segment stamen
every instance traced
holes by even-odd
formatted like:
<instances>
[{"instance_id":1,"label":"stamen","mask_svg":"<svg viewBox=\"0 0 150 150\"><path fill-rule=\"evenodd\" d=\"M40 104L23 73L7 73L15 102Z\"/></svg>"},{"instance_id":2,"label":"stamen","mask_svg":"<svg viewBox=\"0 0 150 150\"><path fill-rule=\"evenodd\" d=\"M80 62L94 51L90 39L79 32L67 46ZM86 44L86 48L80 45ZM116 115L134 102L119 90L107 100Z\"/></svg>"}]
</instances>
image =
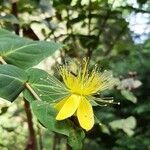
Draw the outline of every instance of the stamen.
<instances>
[{"instance_id":1,"label":"stamen","mask_svg":"<svg viewBox=\"0 0 150 150\"><path fill-rule=\"evenodd\" d=\"M98 99L100 100L96 99L94 100L102 103L111 103L109 104L114 103L114 100L102 100Z\"/></svg>"},{"instance_id":2,"label":"stamen","mask_svg":"<svg viewBox=\"0 0 150 150\"><path fill-rule=\"evenodd\" d=\"M85 63L82 76L81 83L83 83L85 76L87 68L88 63L89 62L85 60Z\"/></svg>"},{"instance_id":3,"label":"stamen","mask_svg":"<svg viewBox=\"0 0 150 150\"><path fill-rule=\"evenodd\" d=\"M99 106L104 107L109 106L106 104L102 104L104 105L100 104L96 104Z\"/></svg>"}]
</instances>

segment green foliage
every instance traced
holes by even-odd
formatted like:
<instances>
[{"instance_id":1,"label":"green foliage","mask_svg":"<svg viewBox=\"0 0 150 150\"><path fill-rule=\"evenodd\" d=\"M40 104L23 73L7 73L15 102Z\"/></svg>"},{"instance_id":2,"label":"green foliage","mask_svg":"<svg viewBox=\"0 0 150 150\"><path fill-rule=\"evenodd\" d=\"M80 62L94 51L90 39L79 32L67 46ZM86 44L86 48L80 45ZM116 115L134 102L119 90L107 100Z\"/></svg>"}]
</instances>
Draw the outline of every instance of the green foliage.
<instances>
[{"instance_id":1,"label":"green foliage","mask_svg":"<svg viewBox=\"0 0 150 150\"><path fill-rule=\"evenodd\" d=\"M37 69L28 69L25 73L25 71L15 66L23 68L27 68L39 63L42 59L46 57L54 51L61 47L57 44L53 43L49 44L48 42L38 42L32 41L28 39L21 38L8 32L2 29L0 41L1 45L1 55L2 63L9 63L17 66L7 65L0 65L0 80L1 86L0 93L1 97L9 101L14 101L23 90L26 89L24 93L25 98L30 101L33 109L33 111L39 121L47 128L52 131L63 134L68 136L68 141L70 145L76 149L82 148L82 141L84 137L83 131L80 129L76 129L75 125L70 121L56 121L56 111L50 103L54 102L59 99L63 97L68 95L64 85L57 79L53 76L50 75L44 71ZM33 90L38 93L42 101L33 101L37 99L36 98L31 91L26 85L26 83L30 85ZM1 114L5 113L3 110ZM9 41L10 45L7 44ZM48 101L49 103L43 102Z\"/></svg>"},{"instance_id":2,"label":"green foliage","mask_svg":"<svg viewBox=\"0 0 150 150\"><path fill-rule=\"evenodd\" d=\"M85 137L85 133L82 131L83 130L77 127L73 126L72 127L70 131L68 139L68 143L72 148L73 150L77 150L82 149L83 145L82 142L83 144L83 140Z\"/></svg>"},{"instance_id":3,"label":"green foliage","mask_svg":"<svg viewBox=\"0 0 150 150\"><path fill-rule=\"evenodd\" d=\"M131 116L126 119L116 120L109 123L111 127L115 130L117 129L121 129L126 133L128 134L126 135L132 136L134 133L133 129L136 127L136 119L132 116Z\"/></svg>"},{"instance_id":4,"label":"green foliage","mask_svg":"<svg viewBox=\"0 0 150 150\"><path fill-rule=\"evenodd\" d=\"M21 69L11 65L0 65L0 96L5 99L12 102L13 101L17 98L19 94L23 91L25 87L24 85L25 83L28 79L27 75L24 70Z\"/></svg>"},{"instance_id":5,"label":"green foliage","mask_svg":"<svg viewBox=\"0 0 150 150\"><path fill-rule=\"evenodd\" d=\"M1 37L0 40L1 49L0 50L0 56L9 64L11 64L21 68L26 69L33 66L38 64L40 62L45 58L53 54L56 50L60 48L60 44L57 44L53 42L38 41L34 41L27 39L18 37L1 29L0 32Z\"/></svg>"}]
</instances>

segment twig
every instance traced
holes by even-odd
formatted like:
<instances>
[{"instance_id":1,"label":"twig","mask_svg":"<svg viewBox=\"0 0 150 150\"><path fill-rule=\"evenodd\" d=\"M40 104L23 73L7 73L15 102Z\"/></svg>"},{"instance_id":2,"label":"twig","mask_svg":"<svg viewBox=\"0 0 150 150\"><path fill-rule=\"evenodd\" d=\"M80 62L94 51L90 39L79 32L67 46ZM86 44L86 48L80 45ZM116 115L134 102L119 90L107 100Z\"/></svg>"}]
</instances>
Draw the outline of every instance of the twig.
<instances>
[{"instance_id":1,"label":"twig","mask_svg":"<svg viewBox=\"0 0 150 150\"><path fill-rule=\"evenodd\" d=\"M32 115L29 103L25 98L24 101L24 108L27 116L27 120L29 133L29 139L27 144L25 150L36 150L37 148L36 144L37 146L37 143L35 133L33 126L32 117Z\"/></svg>"},{"instance_id":2,"label":"twig","mask_svg":"<svg viewBox=\"0 0 150 150\"><path fill-rule=\"evenodd\" d=\"M60 143L60 138L57 134L56 132L53 137L53 146L52 150L57 150L57 147Z\"/></svg>"},{"instance_id":3,"label":"twig","mask_svg":"<svg viewBox=\"0 0 150 150\"><path fill-rule=\"evenodd\" d=\"M113 1L109 10L107 11L106 16L104 19L103 24L102 22L101 29L99 31L97 37L99 42L100 35L102 34L102 33L106 24L108 19L109 19L111 12L111 8L112 10L113 5L115 2L115 0L113 0Z\"/></svg>"},{"instance_id":4,"label":"twig","mask_svg":"<svg viewBox=\"0 0 150 150\"><path fill-rule=\"evenodd\" d=\"M41 101L41 99L38 95L32 88L29 84L30 83L25 83L26 88L28 89L37 100ZM7 64L3 58L2 57L1 55L0 58L0 62L3 64Z\"/></svg>"},{"instance_id":5,"label":"twig","mask_svg":"<svg viewBox=\"0 0 150 150\"><path fill-rule=\"evenodd\" d=\"M1 55L0 58L0 62L3 64L7 64L3 58L2 57Z\"/></svg>"},{"instance_id":6,"label":"twig","mask_svg":"<svg viewBox=\"0 0 150 150\"><path fill-rule=\"evenodd\" d=\"M88 16L89 17L88 24L88 35L92 34L91 33L91 0L89 0L89 4L88 9L89 9Z\"/></svg>"},{"instance_id":7,"label":"twig","mask_svg":"<svg viewBox=\"0 0 150 150\"><path fill-rule=\"evenodd\" d=\"M42 150L43 150L43 144L42 140L41 129L39 124L38 122L37 127L39 138L39 149Z\"/></svg>"},{"instance_id":8,"label":"twig","mask_svg":"<svg viewBox=\"0 0 150 150\"><path fill-rule=\"evenodd\" d=\"M66 144L66 150L72 150L71 146L67 143Z\"/></svg>"},{"instance_id":9,"label":"twig","mask_svg":"<svg viewBox=\"0 0 150 150\"><path fill-rule=\"evenodd\" d=\"M15 1L14 3L13 0L11 5L12 7L11 13L17 18L18 18L18 11L17 2ZM15 33L19 35L19 24L14 24L15 32Z\"/></svg>"},{"instance_id":10,"label":"twig","mask_svg":"<svg viewBox=\"0 0 150 150\"><path fill-rule=\"evenodd\" d=\"M120 32L113 41L113 42L110 46L108 50L104 53L104 56L106 56L110 53L114 46L119 40L126 29L128 27L125 25Z\"/></svg>"},{"instance_id":11,"label":"twig","mask_svg":"<svg viewBox=\"0 0 150 150\"><path fill-rule=\"evenodd\" d=\"M123 10L127 9L128 10L132 10L136 12L137 13L146 13L150 14L150 12L147 8L147 10L145 10L138 8L132 7L131 5L127 5L125 6L120 6L119 8L123 9Z\"/></svg>"}]
</instances>

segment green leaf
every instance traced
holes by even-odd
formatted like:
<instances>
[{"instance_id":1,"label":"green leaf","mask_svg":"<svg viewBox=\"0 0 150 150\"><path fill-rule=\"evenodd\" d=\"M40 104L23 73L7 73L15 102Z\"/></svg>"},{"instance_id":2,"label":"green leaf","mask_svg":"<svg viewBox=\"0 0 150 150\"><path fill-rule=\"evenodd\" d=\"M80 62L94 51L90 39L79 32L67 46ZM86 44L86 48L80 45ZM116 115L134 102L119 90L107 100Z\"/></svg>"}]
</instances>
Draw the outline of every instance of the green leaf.
<instances>
[{"instance_id":1,"label":"green leaf","mask_svg":"<svg viewBox=\"0 0 150 150\"><path fill-rule=\"evenodd\" d=\"M24 38L22 38L13 34L10 32L0 29L0 55L8 64L12 64L18 67L25 69L29 68L36 65L42 61L44 59L51 55L57 50L61 48L60 44L50 41L49 42L41 41L34 41Z\"/></svg>"},{"instance_id":2,"label":"green leaf","mask_svg":"<svg viewBox=\"0 0 150 150\"><path fill-rule=\"evenodd\" d=\"M110 131L108 127L107 126L103 124L99 124L101 131L106 134L110 135Z\"/></svg>"},{"instance_id":3,"label":"green leaf","mask_svg":"<svg viewBox=\"0 0 150 150\"><path fill-rule=\"evenodd\" d=\"M69 95L69 93L68 91L62 82L61 82L56 78L55 77L50 75L46 72L42 70L34 68L30 68L32 69L27 70L28 76L29 74L29 78L28 82L35 92L39 95L42 100L47 101L53 103L51 102L55 102L59 100L60 100ZM24 96L28 101L32 101L35 100L28 90L25 90L24 92Z\"/></svg>"},{"instance_id":4,"label":"green leaf","mask_svg":"<svg viewBox=\"0 0 150 150\"><path fill-rule=\"evenodd\" d=\"M79 128L75 127L71 129L68 139L68 143L72 148L74 150L78 150L82 149L82 142L85 136L85 133Z\"/></svg>"},{"instance_id":5,"label":"green leaf","mask_svg":"<svg viewBox=\"0 0 150 150\"><path fill-rule=\"evenodd\" d=\"M131 92L127 90L121 90L121 94L128 100L134 103L137 103L137 99L132 92Z\"/></svg>"},{"instance_id":6,"label":"green leaf","mask_svg":"<svg viewBox=\"0 0 150 150\"><path fill-rule=\"evenodd\" d=\"M12 14L8 14L4 16L0 16L0 22L1 20L4 21L9 22L13 24L18 24L19 22L17 18L13 15Z\"/></svg>"},{"instance_id":7,"label":"green leaf","mask_svg":"<svg viewBox=\"0 0 150 150\"><path fill-rule=\"evenodd\" d=\"M7 38L5 37L14 38L18 38L18 36L13 33L9 32L11 31L5 30L0 28L0 39L5 38L3 37Z\"/></svg>"},{"instance_id":8,"label":"green leaf","mask_svg":"<svg viewBox=\"0 0 150 150\"><path fill-rule=\"evenodd\" d=\"M24 85L27 80L27 75L24 71L24 70L21 69L11 65L0 65L0 97L12 102L13 101L17 98L19 94L23 91L25 87Z\"/></svg>"}]
</instances>

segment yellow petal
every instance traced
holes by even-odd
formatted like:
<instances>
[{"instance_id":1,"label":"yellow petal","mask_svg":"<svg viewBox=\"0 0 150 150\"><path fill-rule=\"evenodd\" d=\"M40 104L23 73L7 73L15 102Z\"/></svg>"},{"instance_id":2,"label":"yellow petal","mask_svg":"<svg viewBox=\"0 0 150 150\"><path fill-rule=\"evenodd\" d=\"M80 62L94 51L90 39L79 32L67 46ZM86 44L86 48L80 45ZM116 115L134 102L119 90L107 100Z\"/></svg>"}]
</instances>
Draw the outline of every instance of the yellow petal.
<instances>
[{"instance_id":1,"label":"yellow petal","mask_svg":"<svg viewBox=\"0 0 150 150\"><path fill-rule=\"evenodd\" d=\"M91 129L93 127L94 123L94 116L92 106L88 100L84 97L83 98L82 96L81 101L77 110L77 114L78 120L80 124L80 126L86 130L87 131Z\"/></svg>"},{"instance_id":2,"label":"yellow petal","mask_svg":"<svg viewBox=\"0 0 150 150\"><path fill-rule=\"evenodd\" d=\"M63 120L67 118L72 116L74 114L78 107L80 103L81 97L82 96L74 95L74 94L70 96L65 102L63 106L56 117L56 120Z\"/></svg>"},{"instance_id":3,"label":"yellow petal","mask_svg":"<svg viewBox=\"0 0 150 150\"><path fill-rule=\"evenodd\" d=\"M69 97L62 99L62 100L54 105L54 109L55 107L59 112L63 106L68 98Z\"/></svg>"}]
</instances>

